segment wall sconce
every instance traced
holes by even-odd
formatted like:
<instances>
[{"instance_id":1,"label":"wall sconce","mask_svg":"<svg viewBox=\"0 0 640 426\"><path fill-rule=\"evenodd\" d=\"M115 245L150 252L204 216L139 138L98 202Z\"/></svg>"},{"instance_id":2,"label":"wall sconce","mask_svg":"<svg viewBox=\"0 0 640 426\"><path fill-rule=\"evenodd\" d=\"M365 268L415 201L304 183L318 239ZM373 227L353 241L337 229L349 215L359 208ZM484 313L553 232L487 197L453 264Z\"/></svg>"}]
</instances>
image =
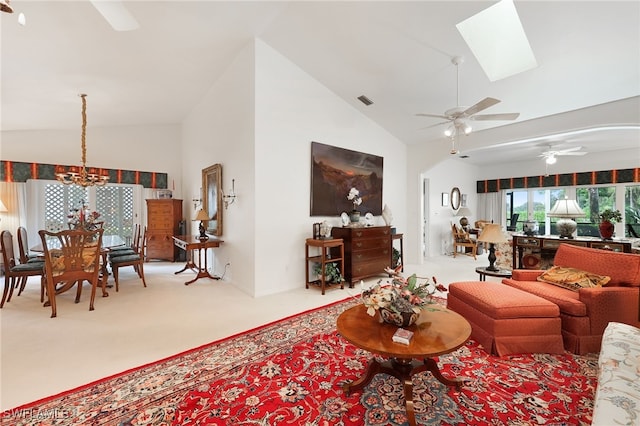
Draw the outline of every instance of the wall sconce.
<instances>
[{"instance_id":1,"label":"wall sconce","mask_svg":"<svg viewBox=\"0 0 640 426\"><path fill-rule=\"evenodd\" d=\"M194 206L194 210L196 210L200 207L202 206L202 195L201 197L202 192L202 188L200 188L200 193L195 195L194 196L194 197L192 200ZM194 198L197 197L200 197L198 198Z\"/></svg>"},{"instance_id":2,"label":"wall sconce","mask_svg":"<svg viewBox=\"0 0 640 426\"><path fill-rule=\"evenodd\" d=\"M232 179L232 186L231 191L227 194L222 193L223 200L225 205L225 209L227 209L229 205L233 204L236 198L235 189L235 179Z\"/></svg>"}]
</instances>

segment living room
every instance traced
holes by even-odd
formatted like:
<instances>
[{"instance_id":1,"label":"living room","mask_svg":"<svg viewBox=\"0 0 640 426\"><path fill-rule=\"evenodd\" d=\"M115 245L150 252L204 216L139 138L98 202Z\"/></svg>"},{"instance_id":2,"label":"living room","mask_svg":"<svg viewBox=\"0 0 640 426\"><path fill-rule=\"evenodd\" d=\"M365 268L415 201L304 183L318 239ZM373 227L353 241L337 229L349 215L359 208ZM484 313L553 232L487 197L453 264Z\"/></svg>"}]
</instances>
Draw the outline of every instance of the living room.
<instances>
[{"instance_id":1,"label":"living room","mask_svg":"<svg viewBox=\"0 0 640 426\"><path fill-rule=\"evenodd\" d=\"M393 225L405 235L405 261L418 270L422 264L430 265L441 256L442 230L454 219L449 208L441 207L441 194L456 186L468 196L467 203L473 209L477 208L476 182L482 179L544 175L544 163L536 156L530 162L485 166L477 166L451 155L449 141L442 137L416 145L407 145L298 65L260 39L254 39L240 51L211 85L202 88L202 97L181 122L88 127L88 163L92 166L167 173L174 198L183 199L185 220L196 215L191 200L199 195L202 169L218 163L223 165L223 190L229 190L234 179L237 201L225 211L225 242L216 252L212 269L222 271L226 263L231 263L223 283L233 285L235 294L243 300L268 297L273 304L278 303L277 295L301 289L301 278L304 273L303 240L311 236L312 224L320 219L309 215L310 148L314 141L384 157L384 202L393 210ZM628 96L577 111L570 111L471 134L460 141L462 151L491 146L500 141L564 132L568 130L623 123L638 126L640 102L636 87ZM49 164L77 164L79 155L79 104L75 87L66 91L65 109L75 123L64 128L29 130L2 130L2 160ZM565 157L558 161L553 173L638 168L638 146L604 155L588 155L578 158ZM423 204L421 182L429 180L429 257L423 258L422 241ZM104 95L89 92L89 123L97 119L96 110ZM300 299L314 298L303 308L325 301L313 291ZM130 360L129 368L152 360L141 356ZM458 263L471 272L474 264L465 259ZM39 328L42 321L57 322L44 314L37 320ZM76 374L80 383L87 378L82 368ZM263 321L278 319L277 314L266 314ZM294 310L288 308L277 312L281 315L293 314ZM186 339L186 348L202 342ZM195 233L196 222L188 220L191 233ZM338 226L338 215L326 219ZM455 271L459 264L446 263ZM82 314L89 315L83 302ZM220 337L208 334L208 341ZM124 346L135 339L129 336Z\"/></svg>"}]
</instances>

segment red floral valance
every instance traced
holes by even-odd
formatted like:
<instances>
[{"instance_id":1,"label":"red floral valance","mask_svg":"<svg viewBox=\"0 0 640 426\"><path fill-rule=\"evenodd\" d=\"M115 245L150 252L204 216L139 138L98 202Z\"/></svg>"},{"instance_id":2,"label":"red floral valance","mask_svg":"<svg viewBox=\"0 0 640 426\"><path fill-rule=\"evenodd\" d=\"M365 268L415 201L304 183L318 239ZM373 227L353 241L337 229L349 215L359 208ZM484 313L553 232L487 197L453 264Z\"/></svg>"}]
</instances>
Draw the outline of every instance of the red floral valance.
<instances>
[{"instance_id":1,"label":"red floral valance","mask_svg":"<svg viewBox=\"0 0 640 426\"><path fill-rule=\"evenodd\" d=\"M640 168L584 172L533 176L527 177L517 177L487 180L477 181L477 193L482 193L499 192L500 190L511 189L539 188L550 187L573 186L640 182Z\"/></svg>"},{"instance_id":2,"label":"red floral valance","mask_svg":"<svg viewBox=\"0 0 640 426\"><path fill-rule=\"evenodd\" d=\"M48 164L20 162L0 160L0 181L11 182L25 182L29 179L37 179L56 180L55 173L55 165ZM139 184L146 188L159 189L167 189L168 173L136 171L117 169L107 169L110 177L109 183L132 184Z\"/></svg>"}]
</instances>

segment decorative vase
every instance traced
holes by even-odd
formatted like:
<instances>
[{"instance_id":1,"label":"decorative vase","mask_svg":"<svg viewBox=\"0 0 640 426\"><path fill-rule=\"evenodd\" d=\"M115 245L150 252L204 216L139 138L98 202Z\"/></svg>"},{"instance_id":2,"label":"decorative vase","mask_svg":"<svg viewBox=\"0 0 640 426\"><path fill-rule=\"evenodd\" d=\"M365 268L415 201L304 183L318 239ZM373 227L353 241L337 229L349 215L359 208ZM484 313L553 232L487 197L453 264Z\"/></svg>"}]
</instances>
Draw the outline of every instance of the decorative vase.
<instances>
[{"instance_id":1,"label":"decorative vase","mask_svg":"<svg viewBox=\"0 0 640 426\"><path fill-rule=\"evenodd\" d=\"M537 221L533 220L527 220L523 225L523 232L528 236L532 236L537 234L539 230L539 225Z\"/></svg>"},{"instance_id":2,"label":"decorative vase","mask_svg":"<svg viewBox=\"0 0 640 426\"><path fill-rule=\"evenodd\" d=\"M413 325L418 319L420 314L412 311L399 313L393 311L385 308L380 308L379 311L383 322L394 325L400 327L407 327Z\"/></svg>"},{"instance_id":3,"label":"decorative vase","mask_svg":"<svg viewBox=\"0 0 640 426\"><path fill-rule=\"evenodd\" d=\"M614 225L612 222L608 221L604 221L599 224L599 231L602 239L605 240L611 240L614 232Z\"/></svg>"},{"instance_id":4,"label":"decorative vase","mask_svg":"<svg viewBox=\"0 0 640 426\"><path fill-rule=\"evenodd\" d=\"M356 210L352 210L350 214L350 220L352 223L356 223L360 221L360 212Z\"/></svg>"}]
</instances>

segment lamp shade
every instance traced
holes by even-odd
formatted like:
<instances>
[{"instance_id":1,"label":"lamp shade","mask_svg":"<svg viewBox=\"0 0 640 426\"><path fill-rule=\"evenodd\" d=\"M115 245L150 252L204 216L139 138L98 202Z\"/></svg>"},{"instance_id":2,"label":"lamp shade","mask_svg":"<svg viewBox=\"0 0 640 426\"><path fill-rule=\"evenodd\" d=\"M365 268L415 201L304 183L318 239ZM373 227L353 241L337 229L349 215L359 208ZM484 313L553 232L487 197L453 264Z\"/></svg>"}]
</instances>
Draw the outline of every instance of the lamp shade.
<instances>
[{"instance_id":1,"label":"lamp shade","mask_svg":"<svg viewBox=\"0 0 640 426\"><path fill-rule=\"evenodd\" d=\"M8 210L2 201L0 199L0 212L7 212Z\"/></svg>"},{"instance_id":2,"label":"lamp shade","mask_svg":"<svg viewBox=\"0 0 640 426\"><path fill-rule=\"evenodd\" d=\"M546 215L550 217L566 218L585 217L586 215L581 209L575 200L571 200L565 197L565 199L557 200L555 204L549 213Z\"/></svg>"},{"instance_id":3,"label":"lamp shade","mask_svg":"<svg viewBox=\"0 0 640 426\"><path fill-rule=\"evenodd\" d=\"M504 235L501 228L500 224L486 224L483 228L477 239L479 242L496 243L503 243L508 241Z\"/></svg>"},{"instance_id":4,"label":"lamp shade","mask_svg":"<svg viewBox=\"0 0 640 426\"><path fill-rule=\"evenodd\" d=\"M467 207L462 207L457 211L456 215L459 216L470 216L474 213Z\"/></svg>"},{"instance_id":5,"label":"lamp shade","mask_svg":"<svg viewBox=\"0 0 640 426\"><path fill-rule=\"evenodd\" d=\"M210 217L209 217L207 212L203 209L200 209L197 213L195 218L192 220L197 221L206 221L210 220Z\"/></svg>"}]
</instances>

